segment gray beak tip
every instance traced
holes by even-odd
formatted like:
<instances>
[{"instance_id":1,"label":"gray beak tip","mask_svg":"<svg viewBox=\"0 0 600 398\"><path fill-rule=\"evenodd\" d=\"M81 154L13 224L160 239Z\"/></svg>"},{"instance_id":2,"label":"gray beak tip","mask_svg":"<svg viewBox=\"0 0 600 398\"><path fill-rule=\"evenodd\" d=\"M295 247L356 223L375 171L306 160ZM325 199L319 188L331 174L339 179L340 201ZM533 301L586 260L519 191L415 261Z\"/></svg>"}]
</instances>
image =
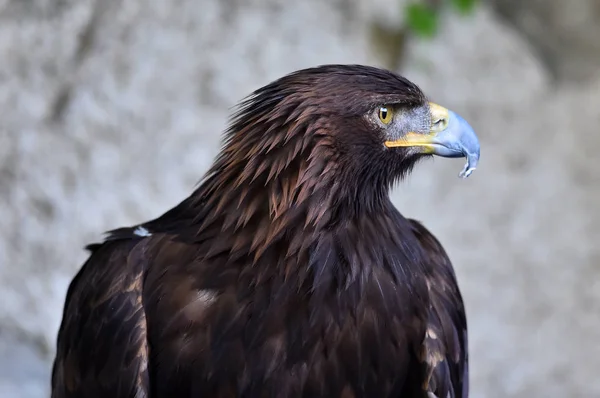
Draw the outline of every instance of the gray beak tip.
<instances>
[{"instance_id":1,"label":"gray beak tip","mask_svg":"<svg viewBox=\"0 0 600 398\"><path fill-rule=\"evenodd\" d=\"M459 177L464 179L469 177L474 170L476 170L476 167L470 167L468 163L467 163L463 169L458 175Z\"/></svg>"},{"instance_id":2,"label":"gray beak tip","mask_svg":"<svg viewBox=\"0 0 600 398\"><path fill-rule=\"evenodd\" d=\"M467 161L463 169L459 174L458 176L463 179L469 177L472 173L472 172L476 170L479 160L479 152L475 153L477 154L466 154Z\"/></svg>"},{"instance_id":3,"label":"gray beak tip","mask_svg":"<svg viewBox=\"0 0 600 398\"><path fill-rule=\"evenodd\" d=\"M459 178L468 178L477 167L480 156L480 146L478 138L473 129L460 115L450 111L451 119L455 118L455 123L453 127L456 132L458 147L467 161L463 169L459 174Z\"/></svg>"}]
</instances>

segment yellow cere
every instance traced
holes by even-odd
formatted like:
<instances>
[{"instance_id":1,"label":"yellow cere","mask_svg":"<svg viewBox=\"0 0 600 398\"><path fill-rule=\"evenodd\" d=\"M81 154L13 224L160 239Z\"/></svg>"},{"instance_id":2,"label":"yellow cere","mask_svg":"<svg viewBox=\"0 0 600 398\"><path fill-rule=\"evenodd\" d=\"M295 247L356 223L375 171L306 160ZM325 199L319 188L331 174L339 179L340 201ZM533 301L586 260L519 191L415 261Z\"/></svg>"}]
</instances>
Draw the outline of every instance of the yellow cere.
<instances>
[{"instance_id":1,"label":"yellow cere","mask_svg":"<svg viewBox=\"0 0 600 398\"><path fill-rule=\"evenodd\" d=\"M430 108L431 122L431 128L432 132L436 132L443 131L447 127L449 114L448 109L437 104L430 102L429 104Z\"/></svg>"}]
</instances>

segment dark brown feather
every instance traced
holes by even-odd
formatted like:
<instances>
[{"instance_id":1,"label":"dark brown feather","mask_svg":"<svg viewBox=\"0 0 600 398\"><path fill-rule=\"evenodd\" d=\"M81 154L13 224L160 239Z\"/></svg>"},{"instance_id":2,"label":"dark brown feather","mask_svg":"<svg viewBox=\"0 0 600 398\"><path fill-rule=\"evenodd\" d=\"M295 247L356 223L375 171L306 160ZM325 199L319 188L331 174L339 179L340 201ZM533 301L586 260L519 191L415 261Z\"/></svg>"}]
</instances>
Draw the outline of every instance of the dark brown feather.
<instances>
[{"instance_id":1,"label":"dark brown feather","mask_svg":"<svg viewBox=\"0 0 600 398\"><path fill-rule=\"evenodd\" d=\"M421 104L426 99L414 84L389 72L369 67L332 65L296 72L260 89L244 102L227 131L222 151L194 194L164 215L141 225L147 233L140 237L134 227L114 230L103 244L91 247L92 255L70 286L59 336L53 376L53 398L82 397L325 397L427 397L428 387L440 397L467 397L466 326L462 304L449 260L437 242L425 229L404 218L389 201L389 186L408 173L418 158L401 151L383 153L379 135L365 121L364 114L382 103ZM439 340L426 337L427 330L438 332ZM443 362L433 364L432 358L442 357Z\"/></svg>"},{"instance_id":2,"label":"dark brown feather","mask_svg":"<svg viewBox=\"0 0 600 398\"><path fill-rule=\"evenodd\" d=\"M429 290L430 308L423 355L428 367L424 386L438 397L464 398L468 397L468 348L467 325L463 301L450 260L440 243L422 224L415 220L411 220L413 231L427 255L425 271Z\"/></svg>"},{"instance_id":3,"label":"dark brown feather","mask_svg":"<svg viewBox=\"0 0 600 398\"><path fill-rule=\"evenodd\" d=\"M93 256L86 262L71 284L67 294L64 316L59 333L58 343L52 378L52 398L73 397L151 397L149 389L147 327L142 296L145 268L143 258L148 242L130 240L106 244L95 249Z\"/></svg>"}]
</instances>

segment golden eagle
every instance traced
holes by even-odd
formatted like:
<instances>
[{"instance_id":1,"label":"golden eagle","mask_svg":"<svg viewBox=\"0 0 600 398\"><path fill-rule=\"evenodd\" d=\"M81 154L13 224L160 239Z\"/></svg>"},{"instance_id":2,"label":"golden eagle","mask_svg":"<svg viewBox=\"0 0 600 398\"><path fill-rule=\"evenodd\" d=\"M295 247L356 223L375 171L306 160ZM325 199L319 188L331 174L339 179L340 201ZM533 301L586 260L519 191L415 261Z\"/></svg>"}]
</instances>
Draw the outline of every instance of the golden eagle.
<instances>
[{"instance_id":1,"label":"golden eagle","mask_svg":"<svg viewBox=\"0 0 600 398\"><path fill-rule=\"evenodd\" d=\"M311 397L468 397L467 327L464 308L451 262L437 239L421 224L400 214L389 199L389 189L421 159L433 155L468 158L462 177L469 175L479 160L479 142L474 132L458 114L427 101L420 88L406 79L383 69L357 65L326 65L293 72L256 91L242 103L226 132L222 150L196 190L178 205L156 219L135 226L113 230L103 243L88 246L91 254L68 288L52 375L52 398Z\"/></svg>"}]
</instances>

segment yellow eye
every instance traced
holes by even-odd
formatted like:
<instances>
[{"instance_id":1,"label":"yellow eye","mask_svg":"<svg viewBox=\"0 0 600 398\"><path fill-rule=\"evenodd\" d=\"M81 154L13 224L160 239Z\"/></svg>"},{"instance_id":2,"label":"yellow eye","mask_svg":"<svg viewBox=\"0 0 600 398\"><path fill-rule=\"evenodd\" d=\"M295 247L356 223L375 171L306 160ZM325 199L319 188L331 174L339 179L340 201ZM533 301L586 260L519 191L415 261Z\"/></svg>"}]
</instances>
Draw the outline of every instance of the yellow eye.
<instances>
[{"instance_id":1,"label":"yellow eye","mask_svg":"<svg viewBox=\"0 0 600 398\"><path fill-rule=\"evenodd\" d=\"M378 112L378 116L380 120L383 124L388 124L392 121L393 115L393 111L391 108L385 107L380 107Z\"/></svg>"}]
</instances>

